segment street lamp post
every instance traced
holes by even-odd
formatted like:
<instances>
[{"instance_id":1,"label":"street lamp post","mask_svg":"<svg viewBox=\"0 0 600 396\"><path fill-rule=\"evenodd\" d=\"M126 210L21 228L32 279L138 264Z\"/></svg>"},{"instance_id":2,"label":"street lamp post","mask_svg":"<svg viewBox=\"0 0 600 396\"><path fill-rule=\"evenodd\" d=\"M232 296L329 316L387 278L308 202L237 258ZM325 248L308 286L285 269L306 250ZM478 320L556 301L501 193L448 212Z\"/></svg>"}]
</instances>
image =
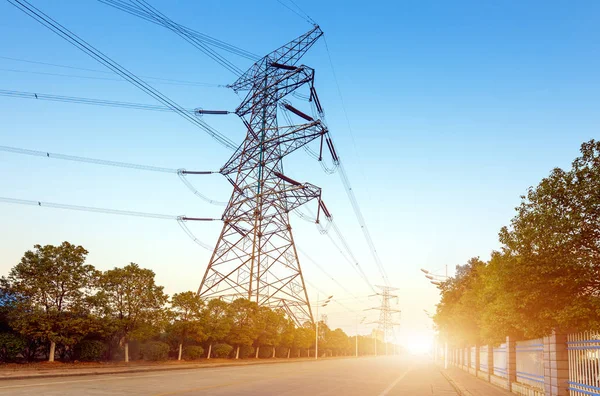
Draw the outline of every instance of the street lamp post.
<instances>
[{"instance_id":1,"label":"street lamp post","mask_svg":"<svg viewBox=\"0 0 600 396\"><path fill-rule=\"evenodd\" d=\"M317 293L316 320L316 324L315 345L315 360L318 359L318 347L319 325L319 315L318 313L319 307L325 307L331 300L333 296L329 296L326 300L320 301L318 299L319 295Z\"/></svg>"},{"instance_id":2,"label":"street lamp post","mask_svg":"<svg viewBox=\"0 0 600 396\"><path fill-rule=\"evenodd\" d=\"M358 357L358 328L359 324L358 319L358 315L357 318L356 332L355 339L355 356ZM360 322L361 325L367 317L363 317L361 321Z\"/></svg>"},{"instance_id":3,"label":"street lamp post","mask_svg":"<svg viewBox=\"0 0 600 396\"><path fill-rule=\"evenodd\" d=\"M424 276L431 281L429 282L434 285L439 289L441 289L442 282L449 279L448 272L448 267L446 263L445 270L445 275L438 275L431 272L425 269L420 270L427 275ZM444 344L444 368L447 369L448 367L448 346L447 341ZM436 339L435 345L434 356L434 360L437 362L438 349L439 347ZM425 311L431 319L431 315L425 310Z\"/></svg>"}]
</instances>

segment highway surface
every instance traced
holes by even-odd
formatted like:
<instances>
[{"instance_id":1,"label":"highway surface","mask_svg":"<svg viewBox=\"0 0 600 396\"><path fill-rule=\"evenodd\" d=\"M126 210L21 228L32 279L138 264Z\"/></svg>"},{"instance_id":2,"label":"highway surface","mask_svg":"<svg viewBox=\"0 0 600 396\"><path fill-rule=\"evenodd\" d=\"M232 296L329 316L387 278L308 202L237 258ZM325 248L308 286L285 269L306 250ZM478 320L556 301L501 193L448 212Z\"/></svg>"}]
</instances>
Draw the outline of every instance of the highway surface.
<instances>
[{"instance_id":1,"label":"highway surface","mask_svg":"<svg viewBox=\"0 0 600 396\"><path fill-rule=\"evenodd\" d=\"M312 396L329 395L391 396L396 395L453 395L457 394L439 370L425 357L406 356L402 357L379 357L338 359L238 366L128 374L0 381L0 395L152 395L156 396L177 395L276 395L287 396L308 395Z\"/></svg>"}]
</instances>

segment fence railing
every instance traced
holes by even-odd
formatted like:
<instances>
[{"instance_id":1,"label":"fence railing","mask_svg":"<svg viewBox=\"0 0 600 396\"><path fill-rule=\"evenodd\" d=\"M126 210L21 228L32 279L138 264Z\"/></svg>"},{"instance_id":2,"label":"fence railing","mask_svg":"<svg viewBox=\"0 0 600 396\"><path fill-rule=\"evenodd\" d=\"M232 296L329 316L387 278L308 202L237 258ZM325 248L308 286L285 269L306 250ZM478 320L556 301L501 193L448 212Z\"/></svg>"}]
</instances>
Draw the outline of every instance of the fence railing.
<instances>
[{"instance_id":1,"label":"fence railing","mask_svg":"<svg viewBox=\"0 0 600 396\"><path fill-rule=\"evenodd\" d=\"M474 369L476 368L476 347L474 346L469 348L471 349L469 350L470 354L470 367Z\"/></svg>"},{"instance_id":2,"label":"fence railing","mask_svg":"<svg viewBox=\"0 0 600 396\"><path fill-rule=\"evenodd\" d=\"M481 346L480 348L479 355L480 353L480 358L479 363L480 361L479 370L480 370L487 373L489 371L488 364L488 346Z\"/></svg>"},{"instance_id":3,"label":"fence railing","mask_svg":"<svg viewBox=\"0 0 600 396\"><path fill-rule=\"evenodd\" d=\"M587 331L568 335L567 341L567 345L569 365L569 390L571 396L596 395L600 395L600 332Z\"/></svg>"},{"instance_id":4,"label":"fence railing","mask_svg":"<svg viewBox=\"0 0 600 396\"><path fill-rule=\"evenodd\" d=\"M492 374L503 378L507 378L507 360L506 351L507 353L506 343L502 343L499 347L493 347L493 369Z\"/></svg>"},{"instance_id":5,"label":"fence railing","mask_svg":"<svg viewBox=\"0 0 600 396\"><path fill-rule=\"evenodd\" d=\"M544 348L543 339L538 339L516 342L516 377L518 382L527 385L538 388L544 388L544 367L543 354Z\"/></svg>"}]
</instances>

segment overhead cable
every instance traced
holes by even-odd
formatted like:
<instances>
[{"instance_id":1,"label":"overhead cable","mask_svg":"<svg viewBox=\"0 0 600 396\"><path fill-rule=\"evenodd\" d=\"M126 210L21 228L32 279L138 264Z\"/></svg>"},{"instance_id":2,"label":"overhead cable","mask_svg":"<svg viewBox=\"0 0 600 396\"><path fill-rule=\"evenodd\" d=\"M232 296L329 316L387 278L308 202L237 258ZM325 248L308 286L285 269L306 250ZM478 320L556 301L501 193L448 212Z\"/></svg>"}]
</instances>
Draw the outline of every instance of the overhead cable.
<instances>
[{"instance_id":1,"label":"overhead cable","mask_svg":"<svg viewBox=\"0 0 600 396\"><path fill-rule=\"evenodd\" d=\"M113 209L102 208L56 203L33 200L28 200L5 197L0 197L0 202L15 204L63 209L109 214L143 217L168 220L189 221L219 221L222 219L210 218L202 218L182 216L178 216L161 214Z\"/></svg>"},{"instance_id":2,"label":"overhead cable","mask_svg":"<svg viewBox=\"0 0 600 396\"><path fill-rule=\"evenodd\" d=\"M63 26L25 0L7 0L13 5L58 35L114 72L129 81L134 85L168 107L170 107L190 122L202 129L224 146L232 150L236 149L237 145L227 137L208 125L203 121L192 115L179 105L171 100L126 69L115 62L104 54Z\"/></svg>"},{"instance_id":3,"label":"overhead cable","mask_svg":"<svg viewBox=\"0 0 600 396\"><path fill-rule=\"evenodd\" d=\"M30 92L26 92L10 90L0 90L0 96L14 97L39 100L52 101L81 104L94 105L108 107L113 107L143 110L157 111L170 112L175 111L170 107L158 105L136 103L90 98L77 97ZM194 113L194 109L184 109L190 113Z\"/></svg>"},{"instance_id":4,"label":"overhead cable","mask_svg":"<svg viewBox=\"0 0 600 396\"><path fill-rule=\"evenodd\" d=\"M204 41L193 34L185 27L175 22L146 2L142 0L134 0L136 4L127 4L118 0L98 0L103 3L114 6L119 9L165 27L178 35L221 65L236 75L241 76L243 71L207 45Z\"/></svg>"},{"instance_id":5,"label":"overhead cable","mask_svg":"<svg viewBox=\"0 0 600 396\"><path fill-rule=\"evenodd\" d=\"M177 23L173 22L173 24L178 26L178 28L199 40L207 44L224 50L236 55L255 61L259 60L261 57L248 51L222 41L205 34L189 28ZM144 11L135 6L120 0L97 0L100 2L146 20L156 24L162 25Z\"/></svg>"},{"instance_id":6,"label":"overhead cable","mask_svg":"<svg viewBox=\"0 0 600 396\"><path fill-rule=\"evenodd\" d=\"M78 67L67 65L46 62L29 60L4 56L0 56L0 59L26 63L43 65L69 69L106 74L113 74L113 72L102 70L88 68ZM205 87L227 87L223 84L219 84L182 80L162 78L140 75L139 77L149 80L154 80L158 83L176 85L183 85ZM77 76L61 74L54 74L60 76L82 78L95 78L88 76ZM15 70L8 70L10 71L29 73L38 73L40 72ZM125 81L121 79L111 79L107 78L106 80ZM52 73L43 73L47 75ZM6 70L8 69L0 69L1 70Z\"/></svg>"},{"instance_id":7,"label":"overhead cable","mask_svg":"<svg viewBox=\"0 0 600 396\"><path fill-rule=\"evenodd\" d=\"M196 196L209 203L215 205L224 205L227 203L221 201L213 200L199 192L185 177L187 175L213 174L218 172L208 171L190 171L183 169L168 168L145 165L92 158L47 152L47 151L32 150L6 146L0 146L0 151L17 154L34 156L46 158L73 161L99 165L125 168L148 171L159 172L164 173L177 174L186 187L192 191Z\"/></svg>"}]
</instances>

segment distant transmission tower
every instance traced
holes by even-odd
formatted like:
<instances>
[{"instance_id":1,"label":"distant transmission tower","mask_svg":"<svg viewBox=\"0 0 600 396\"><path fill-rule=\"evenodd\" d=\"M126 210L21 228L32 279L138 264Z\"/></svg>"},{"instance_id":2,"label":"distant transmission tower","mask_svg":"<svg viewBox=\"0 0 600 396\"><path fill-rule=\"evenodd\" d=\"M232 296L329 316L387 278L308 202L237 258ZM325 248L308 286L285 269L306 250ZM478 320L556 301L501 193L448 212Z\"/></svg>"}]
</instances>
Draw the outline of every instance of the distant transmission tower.
<instances>
[{"instance_id":1,"label":"distant transmission tower","mask_svg":"<svg viewBox=\"0 0 600 396\"><path fill-rule=\"evenodd\" d=\"M388 286L382 286L376 285L377 288L381 289L381 292L374 294L382 297L381 307L370 308L370 310L376 310L380 311L380 315L379 320L371 323L378 324L378 329L381 334L383 334L383 339L385 346L385 353L387 356L387 344L390 339L395 339L395 334L393 331L393 326L400 324L394 321L393 316L395 313L399 313L402 311L390 308L390 299L398 299L398 295L391 294L391 292L399 289Z\"/></svg>"},{"instance_id":2,"label":"distant transmission tower","mask_svg":"<svg viewBox=\"0 0 600 396\"><path fill-rule=\"evenodd\" d=\"M247 95L235 112L244 122L247 133L246 138L220 171L233 184L233 192L223 216L224 225L199 289L199 295L208 298L218 297L230 300L242 297L256 301L259 305L284 309L299 325L313 318L289 220L289 212L312 200L318 200L317 222L320 214L331 217L321 198L321 189L309 183L301 183L284 175L282 161L285 156L316 139L321 139L321 153L325 144L336 161L335 150L322 120L323 112L314 87L314 69L298 64L300 59L323 34L317 25L312 30L276 50L259 60L234 83L229 86L236 92L247 91ZM308 85L310 97L319 115L316 119L295 108L283 98L304 85ZM278 122L278 110L291 112L301 120L301 124L280 126ZM199 110L202 114L218 114L226 112Z\"/></svg>"}]
</instances>

